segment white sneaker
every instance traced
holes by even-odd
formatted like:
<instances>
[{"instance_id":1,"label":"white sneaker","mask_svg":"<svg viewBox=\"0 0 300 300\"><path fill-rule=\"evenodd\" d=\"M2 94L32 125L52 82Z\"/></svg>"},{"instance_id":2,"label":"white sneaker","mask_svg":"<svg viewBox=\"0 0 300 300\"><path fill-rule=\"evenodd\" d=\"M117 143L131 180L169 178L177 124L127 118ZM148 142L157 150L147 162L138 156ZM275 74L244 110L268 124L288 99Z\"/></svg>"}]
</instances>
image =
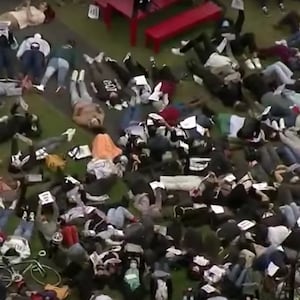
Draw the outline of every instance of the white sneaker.
<instances>
[{"instance_id":1,"label":"white sneaker","mask_svg":"<svg viewBox=\"0 0 300 300\"><path fill-rule=\"evenodd\" d=\"M96 62L101 63L103 60L104 56L104 52L100 52L94 59Z\"/></svg>"},{"instance_id":2,"label":"white sneaker","mask_svg":"<svg viewBox=\"0 0 300 300\"><path fill-rule=\"evenodd\" d=\"M280 131L280 129L277 121L273 120L271 123L272 128L277 131Z\"/></svg>"},{"instance_id":3,"label":"white sneaker","mask_svg":"<svg viewBox=\"0 0 300 300\"><path fill-rule=\"evenodd\" d=\"M119 111L120 111L124 108L123 107L121 104L117 104L114 106L114 110L115 109Z\"/></svg>"},{"instance_id":4,"label":"white sneaker","mask_svg":"<svg viewBox=\"0 0 300 300\"><path fill-rule=\"evenodd\" d=\"M281 130L285 129L286 125L285 127L285 122L283 118L280 118L279 122L279 126L280 130Z\"/></svg>"},{"instance_id":5,"label":"white sneaker","mask_svg":"<svg viewBox=\"0 0 300 300\"><path fill-rule=\"evenodd\" d=\"M183 56L185 56L183 55L185 54L180 52L180 48L172 48L171 51L174 55Z\"/></svg>"},{"instance_id":6,"label":"white sneaker","mask_svg":"<svg viewBox=\"0 0 300 300\"><path fill-rule=\"evenodd\" d=\"M72 81L76 82L78 78L79 73L78 70L74 70L72 73L71 77L71 81Z\"/></svg>"},{"instance_id":7,"label":"white sneaker","mask_svg":"<svg viewBox=\"0 0 300 300\"><path fill-rule=\"evenodd\" d=\"M252 59L249 59L245 60L245 65L246 65L248 69L253 70L255 69L255 66L251 60Z\"/></svg>"},{"instance_id":8,"label":"white sneaker","mask_svg":"<svg viewBox=\"0 0 300 300\"><path fill-rule=\"evenodd\" d=\"M113 59L110 57L106 57L103 59L107 62L117 62L117 60Z\"/></svg>"},{"instance_id":9,"label":"white sneaker","mask_svg":"<svg viewBox=\"0 0 300 300\"><path fill-rule=\"evenodd\" d=\"M79 73L78 79L78 83L80 81L84 81L85 75L85 70L82 69Z\"/></svg>"},{"instance_id":10,"label":"white sneaker","mask_svg":"<svg viewBox=\"0 0 300 300\"><path fill-rule=\"evenodd\" d=\"M123 100L122 105L124 108L128 108L128 104L125 100L124 102Z\"/></svg>"},{"instance_id":11,"label":"white sneaker","mask_svg":"<svg viewBox=\"0 0 300 300\"><path fill-rule=\"evenodd\" d=\"M23 220L27 220L28 216L28 212L25 210L23 213L22 218Z\"/></svg>"},{"instance_id":12,"label":"white sneaker","mask_svg":"<svg viewBox=\"0 0 300 300\"><path fill-rule=\"evenodd\" d=\"M181 43L182 46L186 46L189 42L189 40L182 40Z\"/></svg>"},{"instance_id":13,"label":"white sneaker","mask_svg":"<svg viewBox=\"0 0 300 300\"><path fill-rule=\"evenodd\" d=\"M94 60L93 58L86 54L83 54L84 59L88 64L92 64Z\"/></svg>"},{"instance_id":14,"label":"white sneaker","mask_svg":"<svg viewBox=\"0 0 300 300\"><path fill-rule=\"evenodd\" d=\"M45 91L45 89L44 85L36 85L35 87L38 91L43 92Z\"/></svg>"},{"instance_id":15,"label":"white sneaker","mask_svg":"<svg viewBox=\"0 0 300 300\"><path fill-rule=\"evenodd\" d=\"M198 84L198 85L202 85L203 83L203 79L196 75L191 76L193 77L194 82Z\"/></svg>"},{"instance_id":16,"label":"white sneaker","mask_svg":"<svg viewBox=\"0 0 300 300\"><path fill-rule=\"evenodd\" d=\"M123 61L123 63L127 60L131 58L131 52L128 52L124 58Z\"/></svg>"},{"instance_id":17,"label":"white sneaker","mask_svg":"<svg viewBox=\"0 0 300 300\"><path fill-rule=\"evenodd\" d=\"M283 39L284 40L281 40L275 41L275 44L278 45L282 45L287 46L287 41Z\"/></svg>"},{"instance_id":18,"label":"white sneaker","mask_svg":"<svg viewBox=\"0 0 300 300\"><path fill-rule=\"evenodd\" d=\"M0 198L0 207L4 209L5 209L5 206L3 202L3 198L1 196Z\"/></svg>"},{"instance_id":19,"label":"white sneaker","mask_svg":"<svg viewBox=\"0 0 300 300\"><path fill-rule=\"evenodd\" d=\"M35 213L34 212L30 212L29 217L29 221L34 222L35 220Z\"/></svg>"},{"instance_id":20,"label":"white sneaker","mask_svg":"<svg viewBox=\"0 0 300 300\"><path fill-rule=\"evenodd\" d=\"M252 57L252 61L254 65L257 69L262 69L262 66L259 58L258 57L254 57L253 59Z\"/></svg>"},{"instance_id":21,"label":"white sneaker","mask_svg":"<svg viewBox=\"0 0 300 300\"><path fill-rule=\"evenodd\" d=\"M76 131L76 129L72 128L67 129L64 133L61 134L63 135L67 135L67 138L68 142L72 142L70 141L72 140L74 135L75 135Z\"/></svg>"},{"instance_id":22,"label":"white sneaker","mask_svg":"<svg viewBox=\"0 0 300 300\"><path fill-rule=\"evenodd\" d=\"M14 210L15 209L17 204L17 200L14 200L9 207L10 210Z\"/></svg>"}]
</instances>

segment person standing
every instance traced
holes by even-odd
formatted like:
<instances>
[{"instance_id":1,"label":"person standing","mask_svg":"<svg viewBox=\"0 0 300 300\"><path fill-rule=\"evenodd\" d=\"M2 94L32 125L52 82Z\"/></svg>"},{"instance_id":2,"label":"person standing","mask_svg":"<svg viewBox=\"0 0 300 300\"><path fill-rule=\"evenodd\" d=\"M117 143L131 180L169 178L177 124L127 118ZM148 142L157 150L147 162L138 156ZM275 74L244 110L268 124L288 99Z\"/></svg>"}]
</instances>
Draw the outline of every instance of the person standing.
<instances>
[{"instance_id":1,"label":"person standing","mask_svg":"<svg viewBox=\"0 0 300 300\"><path fill-rule=\"evenodd\" d=\"M56 92L58 92L62 89L65 89L65 79L70 69L74 69L76 62L76 42L73 40L68 40L63 44L58 47L53 49L53 50L50 54L50 59L40 85L36 86L36 89L41 92L44 92L46 86L50 78L57 72L57 87Z\"/></svg>"}]
</instances>

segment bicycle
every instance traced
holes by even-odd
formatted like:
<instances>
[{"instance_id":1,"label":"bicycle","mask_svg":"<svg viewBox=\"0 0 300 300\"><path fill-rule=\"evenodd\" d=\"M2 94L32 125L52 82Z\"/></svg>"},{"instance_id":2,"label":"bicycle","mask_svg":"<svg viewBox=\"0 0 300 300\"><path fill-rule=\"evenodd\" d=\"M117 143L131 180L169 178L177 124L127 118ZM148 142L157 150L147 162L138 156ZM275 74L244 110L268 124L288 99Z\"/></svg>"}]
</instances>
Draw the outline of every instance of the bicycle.
<instances>
[{"instance_id":1,"label":"bicycle","mask_svg":"<svg viewBox=\"0 0 300 300\"><path fill-rule=\"evenodd\" d=\"M15 282L21 282L30 271L31 280L32 279L37 283L41 285L52 284L50 285L58 286L61 282L61 277L59 273L53 268L39 262L39 259L46 256L46 250L42 250L38 252L38 257L28 260L26 260L16 264L11 264L6 256L2 258L3 264L4 265L0 265L0 281L7 287L11 286Z\"/></svg>"}]
</instances>

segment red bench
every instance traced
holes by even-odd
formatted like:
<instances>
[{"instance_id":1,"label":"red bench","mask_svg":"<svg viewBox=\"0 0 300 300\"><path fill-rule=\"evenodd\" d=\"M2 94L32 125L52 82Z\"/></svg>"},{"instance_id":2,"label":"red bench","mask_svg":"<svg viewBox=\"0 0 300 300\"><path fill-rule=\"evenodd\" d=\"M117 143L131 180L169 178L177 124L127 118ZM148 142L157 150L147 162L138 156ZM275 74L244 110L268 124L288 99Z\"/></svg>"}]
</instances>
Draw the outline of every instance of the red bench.
<instances>
[{"instance_id":1,"label":"red bench","mask_svg":"<svg viewBox=\"0 0 300 300\"><path fill-rule=\"evenodd\" d=\"M218 20L221 16L222 9L218 6L212 2L207 2L170 18L160 23L146 29L145 34L145 40L147 47L151 41L153 42L154 52L158 53L160 49L160 44L165 41L174 37L197 26L199 24L208 21Z\"/></svg>"}]
</instances>

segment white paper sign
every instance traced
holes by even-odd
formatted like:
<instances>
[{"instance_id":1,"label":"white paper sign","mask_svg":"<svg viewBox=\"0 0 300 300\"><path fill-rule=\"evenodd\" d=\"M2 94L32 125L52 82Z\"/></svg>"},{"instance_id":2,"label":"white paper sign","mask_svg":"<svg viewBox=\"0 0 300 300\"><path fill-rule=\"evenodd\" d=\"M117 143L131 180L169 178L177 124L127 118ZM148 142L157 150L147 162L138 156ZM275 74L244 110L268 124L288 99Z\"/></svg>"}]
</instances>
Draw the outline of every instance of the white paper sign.
<instances>
[{"instance_id":1,"label":"white paper sign","mask_svg":"<svg viewBox=\"0 0 300 300\"><path fill-rule=\"evenodd\" d=\"M255 226L255 222L254 222L248 220L245 220L241 221L239 224L238 222L238 226L240 229L245 231Z\"/></svg>"},{"instance_id":2,"label":"white paper sign","mask_svg":"<svg viewBox=\"0 0 300 300\"><path fill-rule=\"evenodd\" d=\"M180 126L184 129L192 129L196 127L197 125L196 120L196 116L191 116L180 122Z\"/></svg>"},{"instance_id":3,"label":"white paper sign","mask_svg":"<svg viewBox=\"0 0 300 300\"><path fill-rule=\"evenodd\" d=\"M149 184L153 191L154 190L158 188L165 189L165 185L164 187L163 183L156 181L154 181L150 183Z\"/></svg>"},{"instance_id":4,"label":"white paper sign","mask_svg":"<svg viewBox=\"0 0 300 300\"><path fill-rule=\"evenodd\" d=\"M205 292L209 294L215 292L216 290L214 287L208 284L205 285L200 288L205 291Z\"/></svg>"},{"instance_id":5,"label":"white paper sign","mask_svg":"<svg viewBox=\"0 0 300 300\"><path fill-rule=\"evenodd\" d=\"M206 130L205 129L205 128L198 124L196 126L196 131L203 136L204 135Z\"/></svg>"},{"instance_id":6,"label":"white paper sign","mask_svg":"<svg viewBox=\"0 0 300 300\"><path fill-rule=\"evenodd\" d=\"M143 75L139 76L134 77L135 84L139 86L149 85L148 84L146 77Z\"/></svg>"},{"instance_id":7,"label":"white paper sign","mask_svg":"<svg viewBox=\"0 0 300 300\"><path fill-rule=\"evenodd\" d=\"M261 183L259 183L253 184L253 188L255 188L255 189L260 191L267 190L268 190L268 184L265 182Z\"/></svg>"},{"instance_id":8,"label":"white paper sign","mask_svg":"<svg viewBox=\"0 0 300 300\"><path fill-rule=\"evenodd\" d=\"M270 264L268 266L267 270L267 274L272 277L274 276L279 269L279 267L272 262L270 262Z\"/></svg>"},{"instance_id":9,"label":"white paper sign","mask_svg":"<svg viewBox=\"0 0 300 300\"><path fill-rule=\"evenodd\" d=\"M51 203L53 203L55 201L53 196L52 195L49 191L45 191L47 192L44 192L38 195L40 203L42 204L40 205L45 205Z\"/></svg>"},{"instance_id":10,"label":"white paper sign","mask_svg":"<svg viewBox=\"0 0 300 300\"><path fill-rule=\"evenodd\" d=\"M151 113L147 116L150 118L154 120L163 120L163 118L159 115L155 113Z\"/></svg>"},{"instance_id":11,"label":"white paper sign","mask_svg":"<svg viewBox=\"0 0 300 300\"><path fill-rule=\"evenodd\" d=\"M99 19L100 14L100 10L98 6L93 4L90 4L89 6L88 13L88 17L91 19L95 20Z\"/></svg>"},{"instance_id":12,"label":"white paper sign","mask_svg":"<svg viewBox=\"0 0 300 300\"><path fill-rule=\"evenodd\" d=\"M236 177L232 174L228 174L224 179L224 181L231 183L232 182L236 180Z\"/></svg>"},{"instance_id":13,"label":"white paper sign","mask_svg":"<svg viewBox=\"0 0 300 300\"><path fill-rule=\"evenodd\" d=\"M225 212L223 207L218 205L212 205L210 206L212 210L215 214L221 214Z\"/></svg>"}]
</instances>

